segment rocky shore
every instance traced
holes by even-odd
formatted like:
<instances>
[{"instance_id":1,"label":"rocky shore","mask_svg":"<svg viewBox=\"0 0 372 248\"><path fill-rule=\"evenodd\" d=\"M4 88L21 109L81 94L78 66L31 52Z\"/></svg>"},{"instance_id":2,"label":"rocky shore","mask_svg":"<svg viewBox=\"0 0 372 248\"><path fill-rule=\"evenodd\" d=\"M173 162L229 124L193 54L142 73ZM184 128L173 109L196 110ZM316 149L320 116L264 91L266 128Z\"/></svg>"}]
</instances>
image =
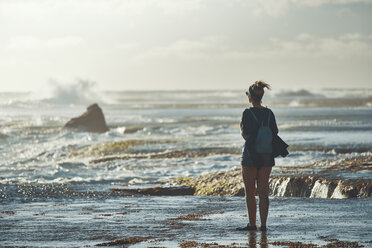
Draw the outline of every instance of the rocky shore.
<instances>
[{"instance_id":1,"label":"rocky shore","mask_svg":"<svg viewBox=\"0 0 372 248\"><path fill-rule=\"evenodd\" d=\"M349 198L367 198L372 196L372 180L368 179L353 179L335 178L334 172L341 172L354 173L358 171L366 170L368 174L371 170L371 166L372 156L363 156L356 158L344 160L310 174L304 174L302 168L293 168L279 171L278 175L274 175L269 179L270 196L300 197L321 198L332 198L336 199ZM229 171L212 173L197 177L186 177L173 180L171 184L190 187L195 190L194 195L207 196L244 196L244 186L242 180L240 169L234 169ZM310 165L304 167L310 167Z\"/></svg>"},{"instance_id":2,"label":"rocky shore","mask_svg":"<svg viewBox=\"0 0 372 248\"><path fill-rule=\"evenodd\" d=\"M337 199L348 198L364 198L372 196L372 180L353 180L331 179L326 179L322 177L292 176L274 176L269 179L270 195L273 196L298 197L323 198L333 198ZM235 169L230 171L214 173L194 178L187 177L185 178L179 178L171 182L176 185L187 186L195 190L194 195L207 196L244 196L244 186L241 177L240 169Z\"/></svg>"}]
</instances>

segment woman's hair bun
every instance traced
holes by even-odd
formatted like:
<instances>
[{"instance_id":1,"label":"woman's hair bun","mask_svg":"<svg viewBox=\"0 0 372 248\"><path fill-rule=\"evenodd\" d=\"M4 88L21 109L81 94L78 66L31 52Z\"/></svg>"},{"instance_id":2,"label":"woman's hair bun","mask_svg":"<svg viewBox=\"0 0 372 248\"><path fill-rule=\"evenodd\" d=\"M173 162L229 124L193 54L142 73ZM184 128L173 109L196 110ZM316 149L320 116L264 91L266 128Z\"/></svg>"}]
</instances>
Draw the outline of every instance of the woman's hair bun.
<instances>
[{"instance_id":1,"label":"woman's hair bun","mask_svg":"<svg viewBox=\"0 0 372 248\"><path fill-rule=\"evenodd\" d=\"M271 89L270 85L264 82L264 81L258 80L260 81L256 81L254 84L254 86L258 88L259 89L264 90L264 88Z\"/></svg>"}]
</instances>

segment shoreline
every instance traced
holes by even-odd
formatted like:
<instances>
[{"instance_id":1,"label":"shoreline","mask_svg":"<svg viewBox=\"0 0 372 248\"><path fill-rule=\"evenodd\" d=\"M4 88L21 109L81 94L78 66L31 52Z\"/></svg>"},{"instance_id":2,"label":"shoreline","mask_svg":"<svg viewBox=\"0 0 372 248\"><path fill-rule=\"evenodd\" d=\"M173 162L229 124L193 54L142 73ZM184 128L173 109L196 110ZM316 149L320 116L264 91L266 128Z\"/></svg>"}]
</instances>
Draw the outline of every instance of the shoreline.
<instances>
[{"instance_id":1,"label":"shoreline","mask_svg":"<svg viewBox=\"0 0 372 248\"><path fill-rule=\"evenodd\" d=\"M243 197L213 196L138 196L112 196L106 199L81 197L71 198L66 200L56 199L41 199L35 202L3 203L0 207L0 241L2 245L9 247L92 247L103 246L112 247L129 246L134 248L151 247L212 247L216 248L247 247L254 247L259 244L263 247L310 247L314 248L327 247L367 247L372 244L370 239L371 227L369 219L372 202L368 199L339 199L335 200L286 197L273 197L271 201L267 232L244 232L236 231L237 227L246 225L247 219ZM366 211L355 211L355 209L366 209Z\"/></svg>"}]
</instances>

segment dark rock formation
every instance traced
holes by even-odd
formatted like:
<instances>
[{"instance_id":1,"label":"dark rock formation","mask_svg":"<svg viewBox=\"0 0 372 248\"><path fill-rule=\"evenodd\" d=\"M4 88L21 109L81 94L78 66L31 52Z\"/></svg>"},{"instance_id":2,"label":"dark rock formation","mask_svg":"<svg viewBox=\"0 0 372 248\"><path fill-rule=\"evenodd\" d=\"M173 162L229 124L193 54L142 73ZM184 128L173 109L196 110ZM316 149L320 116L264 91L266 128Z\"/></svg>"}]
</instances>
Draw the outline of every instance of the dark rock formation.
<instances>
[{"instance_id":1,"label":"dark rock formation","mask_svg":"<svg viewBox=\"0 0 372 248\"><path fill-rule=\"evenodd\" d=\"M123 245L120 247L125 247L131 245L142 242L145 242L150 239L149 237L141 238L143 237L137 238L139 237L133 237L129 238L126 238L118 240L116 240L108 242L96 244L95 246L116 246Z\"/></svg>"},{"instance_id":2,"label":"dark rock formation","mask_svg":"<svg viewBox=\"0 0 372 248\"><path fill-rule=\"evenodd\" d=\"M110 189L111 191L116 193L120 195L141 195L162 196L169 196L190 195L194 195L195 191L196 190L190 187L181 187L177 186L179 187L158 187L142 188L138 189L120 188L114 188Z\"/></svg>"},{"instance_id":3,"label":"dark rock formation","mask_svg":"<svg viewBox=\"0 0 372 248\"><path fill-rule=\"evenodd\" d=\"M73 118L65 124L64 128L71 128L80 131L99 133L103 133L108 131L109 129L106 124L104 116L102 111L100 107L96 103L91 105L87 108L87 111L80 116L75 118Z\"/></svg>"}]
</instances>

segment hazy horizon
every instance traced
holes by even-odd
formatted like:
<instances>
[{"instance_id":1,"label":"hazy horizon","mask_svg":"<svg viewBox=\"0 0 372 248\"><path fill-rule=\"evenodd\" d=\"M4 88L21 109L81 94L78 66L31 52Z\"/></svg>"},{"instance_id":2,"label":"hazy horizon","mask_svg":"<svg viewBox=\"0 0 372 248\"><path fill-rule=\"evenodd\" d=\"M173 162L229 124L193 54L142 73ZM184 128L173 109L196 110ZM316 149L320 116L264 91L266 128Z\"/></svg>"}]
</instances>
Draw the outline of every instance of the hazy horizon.
<instances>
[{"instance_id":1,"label":"hazy horizon","mask_svg":"<svg viewBox=\"0 0 372 248\"><path fill-rule=\"evenodd\" d=\"M231 0L139 0L135 1L101 0L90 1L16 0L1 0L0 5L0 69L0 92L38 91L51 81L66 85L79 78L96 83L101 91L176 90L244 89L257 80L264 80L276 88L291 89L324 88L372 88L372 14L372 0L322 0L310 1L286 0L282 1L260 0L249 1Z\"/></svg>"},{"instance_id":2,"label":"hazy horizon","mask_svg":"<svg viewBox=\"0 0 372 248\"><path fill-rule=\"evenodd\" d=\"M201 92L208 91L222 92L227 91L243 91L247 90L250 84L249 82L246 87L238 88L221 88L217 89L209 88L201 88L199 89L195 88L163 89L128 89L108 90L97 88L101 86L94 87L97 92L117 93L122 92L154 92L158 91L160 92L173 91L177 92L178 91L182 92L183 91L187 92L188 91L194 92L201 91ZM277 87L276 85L272 85L272 90L266 90L266 93L269 92L283 91L288 92L292 91L293 92L304 90L311 92L318 92L324 90L329 90L342 91L344 90L359 91L364 89L372 91L372 85L370 86L368 85L364 87L343 86L339 87L309 87L305 86L301 87L302 86L296 87ZM39 92L41 88L31 90L0 90L0 93L18 93L23 94L30 93L35 93ZM59 84L66 86L73 86L75 84L67 83L65 84Z\"/></svg>"},{"instance_id":3,"label":"hazy horizon","mask_svg":"<svg viewBox=\"0 0 372 248\"><path fill-rule=\"evenodd\" d=\"M93 95L103 93L117 93L142 92L146 93L153 92L222 92L237 92L241 91L244 97L244 93L248 88L250 84L246 83L246 87L236 88L215 89L211 88L210 89L206 88L193 89L188 88L180 89L130 89L110 90L104 89L98 84L87 81L63 82L50 82L44 84L40 87L33 90L24 91L20 90L8 91L0 91L0 94L6 95L7 94L29 94L30 96L41 97L49 97L63 93L74 95L78 94L78 92L83 92L80 94L91 94ZM355 92L363 92L362 97L368 97L372 96L372 86L360 87L343 86L341 87L313 87L315 86L283 87L273 84L271 86L271 90L265 89L266 95L276 95L282 93L309 93L309 95L314 94L319 96L321 95L325 97L333 97L338 95L337 92L343 92L345 95L348 91L351 93L350 97L355 96ZM342 96L346 98L346 95Z\"/></svg>"},{"instance_id":4,"label":"hazy horizon","mask_svg":"<svg viewBox=\"0 0 372 248\"><path fill-rule=\"evenodd\" d=\"M200 92L207 91L223 92L226 91L243 91L249 88L247 86L247 88L219 89L135 89L107 90L97 90L100 92L114 93L115 92L146 92L167 91L202 91ZM357 87L359 88L351 87L329 87L309 88L304 87L296 88L277 88L272 90L275 91L296 91L305 90L311 92L315 90L317 91L322 90L349 90L356 91L365 89L370 90L372 90L372 87L371 87L365 86L367 87ZM23 94L30 93L36 93L39 91L35 90L30 90L26 91L18 90L13 90L9 91L3 90L5 91L0 91L0 93L11 93L9 94L16 93Z\"/></svg>"}]
</instances>

